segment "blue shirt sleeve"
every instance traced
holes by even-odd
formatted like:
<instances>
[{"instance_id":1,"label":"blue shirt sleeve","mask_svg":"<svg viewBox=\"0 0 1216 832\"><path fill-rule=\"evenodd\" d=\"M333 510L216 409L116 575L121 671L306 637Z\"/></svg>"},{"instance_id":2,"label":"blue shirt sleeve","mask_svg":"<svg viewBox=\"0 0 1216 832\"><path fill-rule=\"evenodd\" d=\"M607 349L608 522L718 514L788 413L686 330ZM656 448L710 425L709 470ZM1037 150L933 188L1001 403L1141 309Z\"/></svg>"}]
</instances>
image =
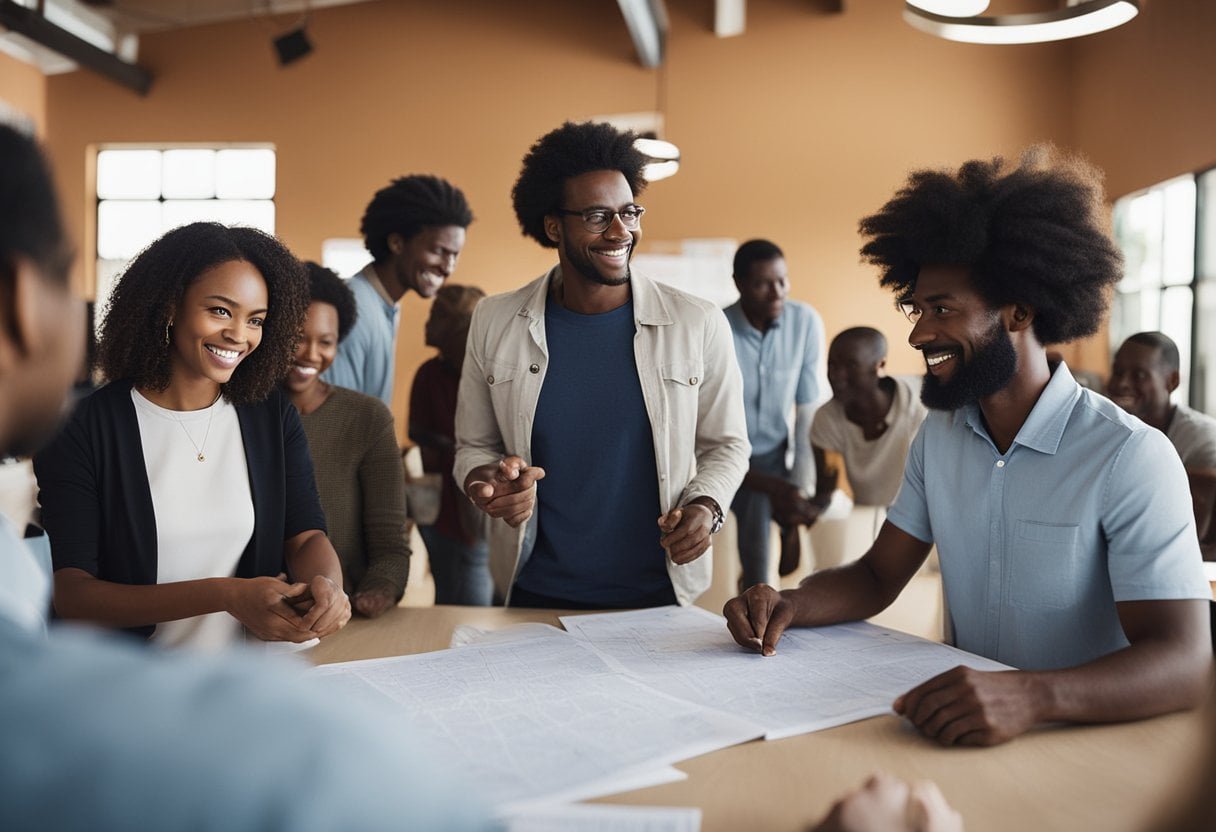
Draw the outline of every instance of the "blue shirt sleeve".
<instances>
[{"instance_id":1,"label":"blue shirt sleeve","mask_svg":"<svg viewBox=\"0 0 1216 832\"><path fill-rule=\"evenodd\" d=\"M925 433L930 420L926 420L921 426L911 444L906 461L902 483L894 503L888 511L887 520L908 534L926 543L932 543L934 539L928 507L925 484Z\"/></svg>"},{"instance_id":2,"label":"blue shirt sleeve","mask_svg":"<svg viewBox=\"0 0 1216 832\"><path fill-rule=\"evenodd\" d=\"M1102 524L1108 547L1107 555L1112 589L1115 601L1211 598L1211 589L1204 577L1187 476L1179 457L1166 437L1156 430L1140 430L1132 433L1122 447L1103 487Z\"/></svg>"},{"instance_id":3,"label":"blue shirt sleeve","mask_svg":"<svg viewBox=\"0 0 1216 832\"><path fill-rule=\"evenodd\" d=\"M808 317L805 346L802 365L796 391L795 404L800 405L817 403L819 399L819 380L818 371L824 347L824 328L819 314L812 307L807 307Z\"/></svg>"},{"instance_id":4,"label":"blue shirt sleeve","mask_svg":"<svg viewBox=\"0 0 1216 832\"><path fill-rule=\"evenodd\" d=\"M271 829L352 831L400 829L477 830L492 828L470 785L461 786L444 770L439 750L422 750L408 724L390 710L336 701L332 691L272 662L229 655L219 659L190 654L154 653L99 635L57 631L48 639L34 637L0 618L0 667L21 670L0 674L0 695L6 728L0 750L0 829L112 830L125 829L254 831Z\"/></svg>"}]
</instances>

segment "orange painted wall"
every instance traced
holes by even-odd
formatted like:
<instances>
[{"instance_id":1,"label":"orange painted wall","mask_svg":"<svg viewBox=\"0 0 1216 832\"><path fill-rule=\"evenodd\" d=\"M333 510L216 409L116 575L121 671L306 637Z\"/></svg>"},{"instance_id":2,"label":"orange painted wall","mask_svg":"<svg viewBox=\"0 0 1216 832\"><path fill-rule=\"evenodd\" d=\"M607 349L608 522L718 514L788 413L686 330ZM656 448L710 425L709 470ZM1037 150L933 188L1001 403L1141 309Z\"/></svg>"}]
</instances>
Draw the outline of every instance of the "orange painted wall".
<instances>
[{"instance_id":1,"label":"orange painted wall","mask_svg":"<svg viewBox=\"0 0 1216 832\"><path fill-rule=\"evenodd\" d=\"M27 116L33 121L36 131L40 136L45 134L46 116L47 86L46 79L35 67L0 53L0 100L12 108Z\"/></svg>"},{"instance_id":2,"label":"orange painted wall","mask_svg":"<svg viewBox=\"0 0 1216 832\"><path fill-rule=\"evenodd\" d=\"M659 76L638 66L617 6L607 2L452 0L446 4L375 2L314 12L309 30L316 51L296 65L280 69L272 58L269 23L253 20L143 36L141 61L157 78L145 99L82 71L47 79L47 132L73 230L83 238L91 208L87 164L93 144L105 142L270 141L278 147L278 229L300 256L317 258L324 237L356 235L359 216L371 193L394 176L409 172L439 172L464 188L478 217L455 279L497 291L516 287L548 267L553 256L520 236L510 211L509 193L522 155L536 137L566 119L654 108ZM766 0L749 4L747 34L724 40L712 35L712 4L704 0L669 0L671 30L666 78L667 136L681 145L685 164L678 176L655 184L646 195L648 241L713 236L772 238L787 251L796 297L819 307L830 333L865 321L885 330L893 346L890 364L895 372L918 372L919 361L905 343L907 326L858 257L857 219L883 204L913 167L951 165L971 157L1013 152L1042 139L1071 147L1074 135L1090 135L1073 99L1083 87L1073 43L1001 48L950 43L922 35L903 24L896 4L879 0L854 0L842 15L823 12L804 0ZM402 417L412 369L428 356L420 336L427 305L411 294L403 306L396 413Z\"/></svg>"}]
</instances>

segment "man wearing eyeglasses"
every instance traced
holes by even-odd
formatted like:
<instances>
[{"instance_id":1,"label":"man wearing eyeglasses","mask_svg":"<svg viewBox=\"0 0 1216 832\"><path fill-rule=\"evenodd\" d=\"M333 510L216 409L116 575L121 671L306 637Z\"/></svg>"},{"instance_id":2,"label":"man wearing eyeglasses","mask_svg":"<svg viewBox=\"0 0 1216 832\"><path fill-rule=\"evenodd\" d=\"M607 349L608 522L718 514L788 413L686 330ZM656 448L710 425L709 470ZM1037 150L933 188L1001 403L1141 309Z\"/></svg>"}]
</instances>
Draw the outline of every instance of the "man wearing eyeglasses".
<instances>
[{"instance_id":1,"label":"man wearing eyeglasses","mask_svg":"<svg viewBox=\"0 0 1216 832\"><path fill-rule=\"evenodd\" d=\"M512 195L523 234L558 252L558 264L523 289L483 300L474 311L458 399L455 475L472 501L492 517L490 560L497 593L513 606L577 609L633 608L692 603L710 584L712 560L704 555L747 468L749 453L740 377L726 320L714 305L631 272L630 261L641 235L644 156L632 145L636 136L601 123L566 124L541 138L529 151Z\"/></svg>"}]
</instances>

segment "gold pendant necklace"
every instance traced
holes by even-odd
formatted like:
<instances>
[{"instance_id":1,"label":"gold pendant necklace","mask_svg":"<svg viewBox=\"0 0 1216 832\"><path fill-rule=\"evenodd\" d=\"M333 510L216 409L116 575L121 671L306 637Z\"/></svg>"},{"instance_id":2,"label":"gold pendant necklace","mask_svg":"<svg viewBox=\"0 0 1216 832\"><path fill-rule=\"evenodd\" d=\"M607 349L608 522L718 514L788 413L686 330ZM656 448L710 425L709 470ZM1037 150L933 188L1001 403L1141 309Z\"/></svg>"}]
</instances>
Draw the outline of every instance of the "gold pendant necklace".
<instances>
[{"instance_id":1,"label":"gold pendant necklace","mask_svg":"<svg viewBox=\"0 0 1216 832\"><path fill-rule=\"evenodd\" d=\"M208 416L207 425L202 443L196 443L189 431L180 417L174 414L174 418L182 429L196 452L196 458L198 462L202 463L206 461L204 450L208 438L212 420L214 413L214 406L221 396L217 395L216 400L212 402L208 409Z\"/></svg>"}]
</instances>

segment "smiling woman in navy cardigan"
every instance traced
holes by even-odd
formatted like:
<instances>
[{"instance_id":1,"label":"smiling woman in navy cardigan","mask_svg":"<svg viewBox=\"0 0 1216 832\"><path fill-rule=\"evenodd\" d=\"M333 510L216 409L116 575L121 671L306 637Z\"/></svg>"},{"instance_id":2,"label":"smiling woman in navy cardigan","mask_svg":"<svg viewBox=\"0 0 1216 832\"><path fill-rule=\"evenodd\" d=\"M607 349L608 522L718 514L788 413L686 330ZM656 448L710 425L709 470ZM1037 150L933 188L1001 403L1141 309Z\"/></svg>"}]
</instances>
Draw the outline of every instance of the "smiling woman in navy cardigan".
<instances>
[{"instance_id":1,"label":"smiling woman in navy cardigan","mask_svg":"<svg viewBox=\"0 0 1216 832\"><path fill-rule=\"evenodd\" d=\"M286 372L309 294L303 267L276 239L253 230L199 222L169 232L137 257L114 289L101 334L98 363L112 382L82 402L59 438L35 458L44 523L50 537L55 571L54 603L57 615L130 630L166 645L220 649L248 632L259 639L300 642L335 632L351 617L339 563L326 534L307 444L297 413L276 386Z\"/></svg>"}]
</instances>

